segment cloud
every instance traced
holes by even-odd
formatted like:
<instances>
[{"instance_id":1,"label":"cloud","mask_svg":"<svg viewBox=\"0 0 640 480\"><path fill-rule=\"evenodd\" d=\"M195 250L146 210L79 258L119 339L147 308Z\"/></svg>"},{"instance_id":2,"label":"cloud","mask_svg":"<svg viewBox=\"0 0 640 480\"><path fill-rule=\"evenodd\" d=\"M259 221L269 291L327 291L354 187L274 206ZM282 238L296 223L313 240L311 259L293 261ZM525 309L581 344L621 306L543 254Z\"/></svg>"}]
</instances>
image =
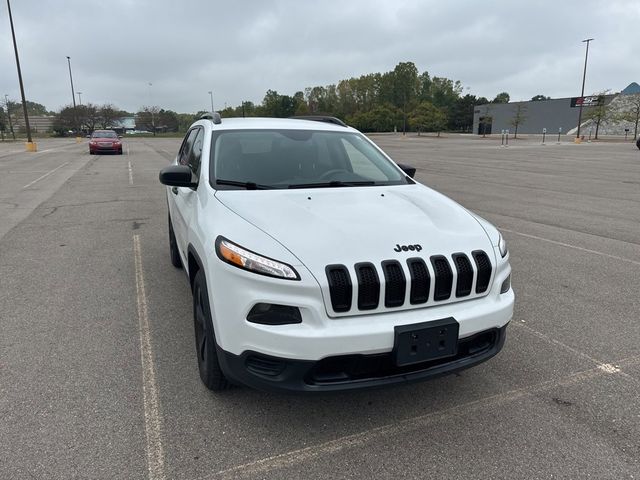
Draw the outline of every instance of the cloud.
<instances>
[{"instance_id":1,"label":"cloud","mask_svg":"<svg viewBox=\"0 0 640 480\"><path fill-rule=\"evenodd\" d=\"M290 95L307 87L330 84L352 76L392 70L400 61L413 61L420 71L461 81L470 93L489 97L506 90L513 99L527 99L538 93L558 97L579 95L584 54L583 38L592 36L586 91L619 90L636 79L634 41L640 17L640 4L632 1L529 2L523 4L509 1L481 2L325 0L316 2L294 0L219 2L193 0L188 2L113 0L109 2L14 0L13 11L27 97L54 110L71 102L66 55L71 57L75 88L83 93L83 102L110 103L131 111L150 103L181 112L192 112L209 107L208 91L213 89L215 106L238 105L243 99L259 103L268 88ZM1 30L6 39L0 43L0 93L19 98L18 85L9 28ZM8 24L6 6L0 7L0 20Z\"/></svg>"}]
</instances>

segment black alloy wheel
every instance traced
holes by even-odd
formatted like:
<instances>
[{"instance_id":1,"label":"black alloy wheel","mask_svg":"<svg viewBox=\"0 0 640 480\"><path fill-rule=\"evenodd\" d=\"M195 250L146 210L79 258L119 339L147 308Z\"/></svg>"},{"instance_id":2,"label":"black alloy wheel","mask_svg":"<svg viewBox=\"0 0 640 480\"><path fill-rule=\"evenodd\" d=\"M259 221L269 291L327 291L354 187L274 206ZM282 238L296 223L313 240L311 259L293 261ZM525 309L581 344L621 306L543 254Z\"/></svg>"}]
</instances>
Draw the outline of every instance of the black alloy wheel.
<instances>
[{"instance_id":1,"label":"black alloy wheel","mask_svg":"<svg viewBox=\"0 0 640 480\"><path fill-rule=\"evenodd\" d=\"M228 388L229 384L220 367L216 350L215 338L211 316L205 277L203 271L199 270L195 277L193 287L193 305L195 337L197 355L200 378L207 388L213 391L220 391Z\"/></svg>"}]
</instances>

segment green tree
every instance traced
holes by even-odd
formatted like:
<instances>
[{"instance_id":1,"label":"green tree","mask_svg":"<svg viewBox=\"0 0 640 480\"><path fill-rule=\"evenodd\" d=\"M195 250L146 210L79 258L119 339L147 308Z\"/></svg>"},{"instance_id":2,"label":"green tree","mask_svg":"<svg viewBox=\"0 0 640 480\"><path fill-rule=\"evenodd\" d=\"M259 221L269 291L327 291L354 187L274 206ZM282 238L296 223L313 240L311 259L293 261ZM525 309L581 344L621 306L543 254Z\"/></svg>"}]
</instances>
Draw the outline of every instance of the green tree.
<instances>
[{"instance_id":1,"label":"green tree","mask_svg":"<svg viewBox=\"0 0 640 480\"><path fill-rule=\"evenodd\" d=\"M281 95L276 91L272 90L268 90L263 100L263 105L262 105L265 116L284 118L290 117L294 115L296 110L296 106L294 98L287 95Z\"/></svg>"},{"instance_id":2,"label":"green tree","mask_svg":"<svg viewBox=\"0 0 640 480\"><path fill-rule=\"evenodd\" d=\"M158 128L163 132L174 132L178 131L179 126L179 122L177 113L173 111L169 110L160 109L158 113Z\"/></svg>"},{"instance_id":3,"label":"green tree","mask_svg":"<svg viewBox=\"0 0 640 480\"><path fill-rule=\"evenodd\" d=\"M462 90L462 86L460 82L441 77L434 77L431 86L431 101L435 106L443 108L451 108L459 97Z\"/></svg>"},{"instance_id":4,"label":"green tree","mask_svg":"<svg viewBox=\"0 0 640 480\"><path fill-rule=\"evenodd\" d=\"M135 116L136 125L136 129L149 131L156 135L156 127L158 124L158 115L160 111L159 107L155 106L143 106L140 111L137 112Z\"/></svg>"},{"instance_id":5,"label":"green tree","mask_svg":"<svg viewBox=\"0 0 640 480\"><path fill-rule=\"evenodd\" d=\"M85 130L90 133L94 131L98 125L100 121L100 111L99 107L91 103L88 103L84 105L76 105L77 119L77 124L81 130Z\"/></svg>"},{"instance_id":6,"label":"green tree","mask_svg":"<svg viewBox=\"0 0 640 480\"><path fill-rule=\"evenodd\" d=\"M413 104L418 95L419 82L418 81L418 71L414 63L410 62L400 62L394 69L393 73L394 95L394 103L396 107L401 108L406 111L408 105Z\"/></svg>"},{"instance_id":7,"label":"green tree","mask_svg":"<svg viewBox=\"0 0 640 480\"><path fill-rule=\"evenodd\" d=\"M106 129L112 126L114 122L122 116L122 112L117 109L111 104L105 104L98 108L98 123L102 129Z\"/></svg>"},{"instance_id":8,"label":"green tree","mask_svg":"<svg viewBox=\"0 0 640 480\"><path fill-rule=\"evenodd\" d=\"M69 105L62 108L55 116L52 128L54 132L57 136L66 136L69 131L76 130L77 126L76 113L73 107Z\"/></svg>"},{"instance_id":9,"label":"green tree","mask_svg":"<svg viewBox=\"0 0 640 480\"><path fill-rule=\"evenodd\" d=\"M422 102L410 113L409 120L411 127L416 129L420 132L441 132L446 127L447 121L447 116L443 109L439 108L430 102L425 101Z\"/></svg>"},{"instance_id":10,"label":"green tree","mask_svg":"<svg viewBox=\"0 0 640 480\"><path fill-rule=\"evenodd\" d=\"M509 103L510 99L510 95L506 92L502 92L496 95L496 96L491 103L492 103L502 104Z\"/></svg>"},{"instance_id":11,"label":"green tree","mask_svg":"<svg viewBox=\"0 0 640 480\"><path fill-rule=\"evenodd\" d=\"M551 100L551 97L548 97L544 95L538 94L531 98L531 101L540 101Z\"/></svg>"},{"instance_id":12,"label":"green tree","mask_svg":"<svg viewBox=\"0 0 640 480\"><path fill-rule=\"evenodd\" d=\"M463 97L458 97L449 109L449 121L448 128L453 131L459 131L470 132L473 126L474 108L478 103L478 99L473 95L468 94Z\"/></svg>"},{"instance_id":13,"label":"green tree","mask_svg":"<svg viewBox=\"0 0 640 480\"><path fill-rule=\"evenodd\" d=\"M638 136L638 128L640 117L640 94L635 94L631 95L626 95L622 96L623 102L622 119L626 121L634 123L634 141Z\"/></svg>"},{"instance_id":14,"label":"green tree","mask_svg":"<svg viewBox=\"0 0 640 480\"><path fill-rule=\"evenodd\" d=\"M616 121L620 120L620 114L613 110L610 106L605 104L605 99L604 95L608 92L603 92L598 95L599 97L597 105L584 108L583 117L596 125L595 134L595 138L597 141L600 126L603 122Z\"/></svg>"},{"instance_id":15,"label":"green tree","mask_svg":"<svg viewBox=\"0 0 640 480\"><path fill-rule=\"evenodd\" d=\"M189 128L192 123L197 119L194 114L185 113L177 114L178 124L178 131L182 132L186 132Z\"/></svg>"},{"instance_id":16,"label":"green tree","mask_svg":"<svg viewBox=\"0 0 640 480\"><path fill-rule=\"evenodd\" d=\"M527 107L522 103L518 103L516 107L514 114L510 121L510 125L514 127L515 131L514 132L514 137L512 138L517 138L518 127L527 119L526 115Z\"/></svg>"}]
</instances>

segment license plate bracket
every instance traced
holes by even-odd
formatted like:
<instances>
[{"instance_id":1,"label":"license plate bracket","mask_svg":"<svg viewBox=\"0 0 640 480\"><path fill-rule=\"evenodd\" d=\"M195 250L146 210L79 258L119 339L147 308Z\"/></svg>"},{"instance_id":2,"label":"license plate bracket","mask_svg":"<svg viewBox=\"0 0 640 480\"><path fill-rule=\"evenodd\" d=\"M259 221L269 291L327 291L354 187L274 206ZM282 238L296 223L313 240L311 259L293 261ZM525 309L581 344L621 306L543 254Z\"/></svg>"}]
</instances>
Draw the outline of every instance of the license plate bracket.
<instances>
[{"instance_id":1,"label":"license plate bracket","mask_svg":"<svg viewBox=\"0 0 640 480\"><path fill-rule=\"evenodd\" d=\"M393 358L396 366L403 366L457 355L459 324L452 316L444 319L395 327L395 333L393 353Z\"/></svg>"}]
</instances>

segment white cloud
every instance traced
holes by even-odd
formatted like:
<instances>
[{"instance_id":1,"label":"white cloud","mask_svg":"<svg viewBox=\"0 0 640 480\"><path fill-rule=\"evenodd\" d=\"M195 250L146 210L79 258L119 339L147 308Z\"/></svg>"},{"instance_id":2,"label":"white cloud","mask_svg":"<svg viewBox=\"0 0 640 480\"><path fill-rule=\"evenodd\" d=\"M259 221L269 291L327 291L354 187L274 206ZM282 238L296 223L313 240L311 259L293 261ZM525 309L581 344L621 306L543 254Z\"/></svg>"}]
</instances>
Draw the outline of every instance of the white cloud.
<instances>
[{"instance_id":1,"label":"white cloud","mask_svg":"<svg viewBox=\"0 0 640 480\"><path fill-rule=\"evenodd\" d=\"M306 87L329 84L353 76L391 70L400 61L413 61L419 70L461 81L473 95L492 97L505 90L515 99L527 99L538 93L557 97L578 95L584 57L583 37L592 37L586 91L620 90L632 81L639 81L634 43L640 16L640 5L634 1L511 2L506 0L483 2L326 0L313 2L300 0L216 2L201 0L174 3L167 0L113 0L109 2L14 0L12 5L27 97L54 110L71 102L66 56L71 56L75 87L83 93L83 102L110 102L130 111L150 102L181 112L192 112L209 106L208 90L213 90L216 107L239 104L242 99L259 103L268 88L291 94ZM18 99L18 85L9 28L1 29L5 38L0 44L0 91ZM1 5L0 20L8 27L6 5Z\"/></svg>"}]
</instances>

